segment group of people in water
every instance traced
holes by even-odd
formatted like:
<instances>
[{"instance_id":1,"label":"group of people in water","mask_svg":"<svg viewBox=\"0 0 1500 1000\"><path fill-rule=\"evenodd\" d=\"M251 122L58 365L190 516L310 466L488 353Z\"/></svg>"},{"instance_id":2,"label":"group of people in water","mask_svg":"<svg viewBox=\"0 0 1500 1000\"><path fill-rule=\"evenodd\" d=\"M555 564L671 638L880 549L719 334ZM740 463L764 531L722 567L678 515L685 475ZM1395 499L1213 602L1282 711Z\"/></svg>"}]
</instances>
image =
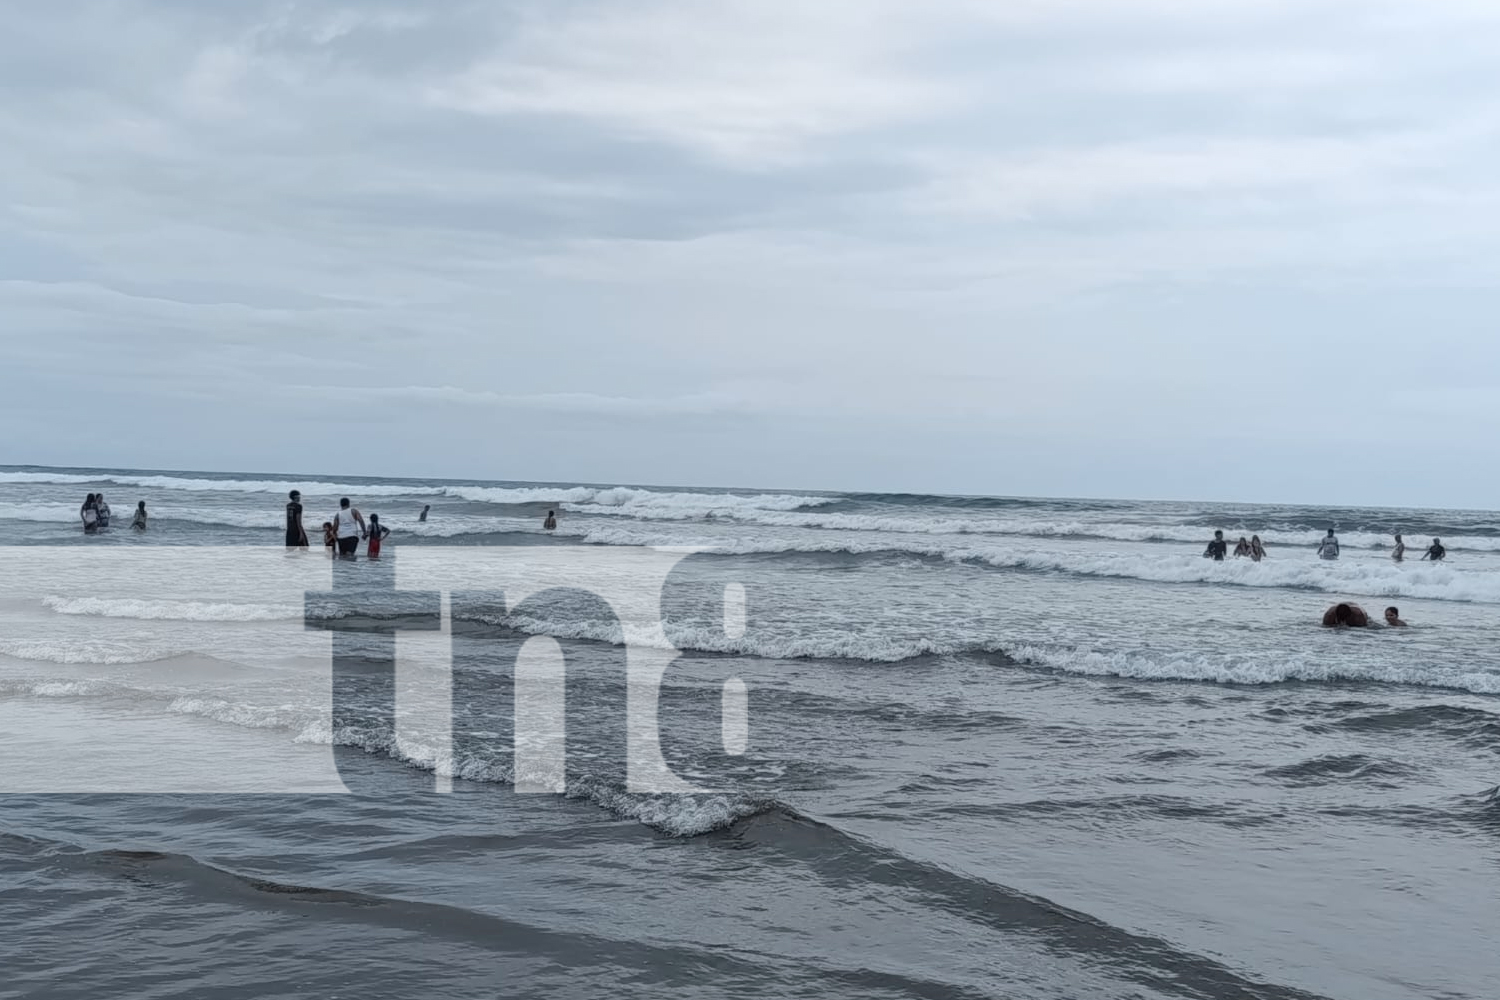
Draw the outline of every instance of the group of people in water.
<instances>
[{"instance_id":1,"label":"group of people in water","mask_svg":"<svg viewBox=\"0 0 1500 1000\"><path fill-rule=\"evenodd\" d=\"M383 541L391 534L390 529L380 523L378 514L371 514L367 520L346 496L340 500L339 507L330 520L323 522L323 543L330 556L349 559L356 558L360 540L367 540L367 558L378 558ZM111 527L112 512L102 493L89 493L80 509L80 517L85 534L94 534ZM291 490L286 507L286 525L285 544L287 548L309 548L309 536L302 523L303 511L300 490ZM148 525L146 502L142 499L137 506L130 526L137 531L145 531ZM543 525L544 531L554 531L557 526L556 510L548 510ZM418 520L426 522L430 509L429 504L422 508Z\"/></svg>"},{"instance_id":2,"label":"group of people in water","mask_svg":"<svg viewBox=\"0 0 1500 1000\"><path fill-rule=\"evenodd\" d=\"M344 496L331 519L323 523L323 544L331 557L349 559L356 558L360 540L367 540L367 558L378 559L383 540L390 535L390 529L380 524L379 515L372 513L367 521L360 511L352 505L350 499ZM302 524L303 509L300 491L291 490L286 508L286 532L285 543L287 548L309 548L308 534ZM424 507L423 520L427 513Z\"/></svg>"},{"instance_id":3,"label":"group of people in water","mask_svg":"<svg viewBox=\"0 0 1500 1000\"><path fill-rule=\"evenodd\" d=\"M112 512L102 493L89 493L80 509L80 516L85 534L95 534L102 529L110 529ZM145 501L138 502L130 527L136 530L146 530L148 518Z\"/></svg>"},{"instance_id":4,"label":"group of people in water","mask_svg":"<svg viewBox=\"0 0 1500 1000\"><path fill-rule=\"evenodd\" d=\"M1242 535L1232 553L1236 557L1248 556L1257 563L1268 555L1258 535L1252 535L1248 540ZM1340 545L1333 528L1329 528L1326 534L1317 544L1316 553L1320 559L1327 561L1339 559ZM1202 556L1223 562L1229 550L1222 530L1216 530ZM1422 560L1442 561L1446 556L1446 551L1439 538L1435 538L1422 556ZM1395 544L1391 557L1395 562L1404 562L1406 547L1401 534L1395 534L1394 538Z\"/></svg>"},{"instance_id":5,"label":"group of people in water","mask_svg":"<svg viewBox=\"0 0 1500 1000\"><path fill-rule=\"evenodd\" d=\"M1371 622L1367 613L1356 604L1344 602L1334 605L1325 611L1321 623L1323 627L1338 628L1361 627L1369 627ZM1385 609L1383 618L1386 626L1401 628L1407 627L1407 623L1399 617L1399 609L1393 605Z\"/></svg>"},{"instance_id":6,"label":"group of people in water","mask_svg":"<svg viewBox=\"0 0 1500 1000\"><path fill-rule=\"evenodd\" d=\"M1340 603L1327 609L1320 624L1332 628L1369 627L1371 622L1368 614L1356 604ZM1266 551L1258 535L1254 535L1248 540L1242 535L1233 551L1235 557L1249 556L1256 563L1266 557ZM1340 548L1334 529L1329 527L1326 534L1317 544L1316 553L1322 560L1335 560L1339 558ZM1216 530L1202 556L1223 562L1229 550L1222 530ZM1434 539L1421 558L1437 562L1445 559L1446 551L1438 537ZM1406 627L1407 623L1400 618L1399 608L1392 606L1386 608L1383 616L1387 627ZM1394 534L1395 545L1390 557L1397 562L1404 562L1406 547L1401 534Z\"/></svg>"}]
</instances>

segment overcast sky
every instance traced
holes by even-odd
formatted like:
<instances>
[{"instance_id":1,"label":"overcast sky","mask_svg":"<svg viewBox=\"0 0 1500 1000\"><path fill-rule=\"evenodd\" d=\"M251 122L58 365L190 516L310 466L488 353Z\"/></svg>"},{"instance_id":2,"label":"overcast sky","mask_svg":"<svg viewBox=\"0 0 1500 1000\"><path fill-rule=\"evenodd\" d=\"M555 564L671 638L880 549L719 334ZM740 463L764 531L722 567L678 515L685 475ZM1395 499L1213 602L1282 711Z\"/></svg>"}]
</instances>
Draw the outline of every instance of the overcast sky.
<instances>
[{"instance_id":1,"label":"overcast sky","mask_svg":"<svg viewBox=\"0 0 1500 1000\"><path fill-rule=\"evenodd\" d=\"M685 0L360 4L165 1L14 5L0 41L0 463L940 492L1265 500L1497 507L1500 400L1500 4L1479 0L1385 3L1348 0Z\"/></svg>"}]
</instances>

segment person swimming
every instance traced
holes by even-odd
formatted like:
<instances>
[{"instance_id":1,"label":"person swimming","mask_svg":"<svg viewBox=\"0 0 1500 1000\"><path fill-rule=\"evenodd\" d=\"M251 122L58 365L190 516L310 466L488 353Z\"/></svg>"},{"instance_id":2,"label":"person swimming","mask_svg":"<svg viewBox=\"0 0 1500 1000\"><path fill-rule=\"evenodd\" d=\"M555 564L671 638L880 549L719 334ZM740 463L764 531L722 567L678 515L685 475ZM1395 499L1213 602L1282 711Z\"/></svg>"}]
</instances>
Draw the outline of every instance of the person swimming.
<instances>
[{"instance_id":1,"label":"person swimming","mask_svg":"<svg viewBox=\"0 0 1500 1000\"><path fill-rule=\"evenodd\" d=\"M1319 558L1325 560L1335 560L1339 558L1339 544L1333 528L1329 528L1324 538L1320 540L1317 550Z\"/></svg>"},{"instance_id":2,"label":"person swimming","mask_svg":"<svg viewBox=\"0 0 1500 1000\"><path fill-rule=\"evenodd\" d=\"M1266 555L1266 551L1258 535L1252 535L1250 542L1250 556L1254 562L1260 562Z\"/></svg>"},{"instance_id":3,"label":"person swimming","mask_svg":"<svg viewBox=\"0 0 1500 1000\"><path fill-rule=\"evenodd\" d=\"M1369 619L1367 613L1357 605L1350 603L1340 603L1326 610L1321 623L1323 627L1337 628L1354 627L1365 627L1369 625Z\"/></svg>"},{"instance_id":4,"label":"person swimming","mask_svg":"<svg viewBox=\"0 0 1500 1000\"><path fill-rule=\"evenodd\" d=\"M1227 552L1227 544L1224 540L1222 530L1215 530L1213 539L1208 544L1203 554L1203 558L1211 558L1216 561L1223 561Z\"/></svg>"},{"instance_id":5,"label":"person swimming","mask_svg":"<svg viewBox=\"0 0 1500 1000\"><path fill-rule=\"evenodd\" d=\"M1401 534L1398 533L1394 535L1395 546L1390 557L1397 563L1404 561L1405 545Z\"/></svg>"},{"instance_id":6,"label":"person swimming","mask_svg":"<svg viewBox=\"0 0 1500 1000\"><path fill-rule=\"evenodd\" d=\"M1384 619L1387 626L1392 627L1407 627L1407 623L1400 619L1398 607L1393 606L1385 608L1384 615Z\"/></svg>"},{"instance_id":7,"label":"person swimming","mask_svg":"<svg viewBox=\"0 0 1500 1000\"><path fill-rule=\"evenodd\" d=\"M1432 544L1423 556L1423 560L1440 561L1444 560L1446 555L1446 551L1438 538L1434 538Z\"/></svg>"}]
</instances>

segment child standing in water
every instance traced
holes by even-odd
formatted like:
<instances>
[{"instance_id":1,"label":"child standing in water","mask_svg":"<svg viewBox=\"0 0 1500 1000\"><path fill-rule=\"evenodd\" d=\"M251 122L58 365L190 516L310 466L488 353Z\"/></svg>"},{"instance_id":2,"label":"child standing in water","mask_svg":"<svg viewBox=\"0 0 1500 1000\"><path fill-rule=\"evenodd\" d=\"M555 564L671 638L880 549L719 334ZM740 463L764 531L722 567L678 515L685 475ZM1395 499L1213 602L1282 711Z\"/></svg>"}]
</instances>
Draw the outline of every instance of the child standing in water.
<instances>
[{"instance_id":1,"label":"child standing in water","mask_svg":"<svg viewBox=\"0 0 1500 1000\"><path fill-rule=\"evenodd\" d=\"M148 519L145 501L143 500L138 502L138 506L135 512L131 527L137 530L145 530L147 527L147 519Z\"/></svg>"},{"instance_id":2,"label":"child standing in water","mask_svg":"<svg viewBox=\"0 0 1500 1000\"><path fill-rule=\"evenodd\" d=\"M331 521L325 521L323 525L323 535L325 547L331 557L336 556L336 548L337 538L334 526Z\"/></svg>"},{"instance_id":3,"label":"child standing in water","mask_svg":"<svg viewBox=\"0 0 1500 1000\"><path fill-rule=\"evenodd\" d=\"M381 525L377 514L371 514L369 520L367 557L371 559L378 558L382 540L390 534L390 529Z\"/></svg>"}]
</instances>

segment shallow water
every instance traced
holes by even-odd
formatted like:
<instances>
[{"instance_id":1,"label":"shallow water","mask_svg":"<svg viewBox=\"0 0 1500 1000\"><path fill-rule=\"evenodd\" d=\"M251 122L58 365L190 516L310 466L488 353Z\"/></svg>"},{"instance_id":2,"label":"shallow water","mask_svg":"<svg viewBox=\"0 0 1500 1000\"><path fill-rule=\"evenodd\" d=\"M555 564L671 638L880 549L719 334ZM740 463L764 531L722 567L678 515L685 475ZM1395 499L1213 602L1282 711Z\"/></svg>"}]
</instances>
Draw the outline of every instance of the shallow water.
<instances>
[{"instance_id":1,"label":"shallow water","mask_svg":"<svg viewBox=\"0 0 1500 1000\"><path fill-rule=\"evenodd\" d=\"M0 917L19 931L0 942L1 995L296 996L528 994L690 996L1330 997L1369 1000L1493 995L1500 862L1500 526L1491 513L777 494L479 484L352 482L320 487L279 477L116 474L104 485L117 512L147 498L152 528L84 539L74 520L88 472L0 471L0 523L12 571L0 583L0 746L9 780L0 844ZM628 687L622 640L650 647L650 631L559 594L523 607L454 604L451 633L433 638L451 653L452 761L440 767L419 718L398 739L383 715L380 627L403 609L379 574L402 575L402 550L484 545L468 582L483 590L497 546L568 547L605 552L636 544L713 546L680 562L664 588L662 638L684 653L669 669L666 755L677 772L713 784L716 794L684 796L627 793L620 716ZM251 586L259 554L206 588L192 569L122 590L109 574L161 546L279 546L280 498L296 485L316 510L346 492L392 527L391 566L340 566L358 601L340 693L330 696L329 632L303 628L302 573L329 578L322 556L288 560L283 594ZM556 636L567 659L567 795L515 793L510 717L517 694L510 668L534 633ZM138 760L177 761L195 794L46 794L96 781L120 789ZM1341 598L1399 606L1411 629L1334 632L1315 627L1324 606ZM748 687L748 752L727 760L717 747L721 680L733 675ZM1198 557L1214 525L1268 539L1269 561L1213 564ZM1392 531L1445 538L1449 562L1395 566L1376 544ZM1346 556L1331 567L1312 558L1312 545L1329 523L1338 526ZM718 597L731 582L745 591L744 634L726 627ZM557 536L538 530L549 505L563 511Z\"/></svg>"}]
</instances>

